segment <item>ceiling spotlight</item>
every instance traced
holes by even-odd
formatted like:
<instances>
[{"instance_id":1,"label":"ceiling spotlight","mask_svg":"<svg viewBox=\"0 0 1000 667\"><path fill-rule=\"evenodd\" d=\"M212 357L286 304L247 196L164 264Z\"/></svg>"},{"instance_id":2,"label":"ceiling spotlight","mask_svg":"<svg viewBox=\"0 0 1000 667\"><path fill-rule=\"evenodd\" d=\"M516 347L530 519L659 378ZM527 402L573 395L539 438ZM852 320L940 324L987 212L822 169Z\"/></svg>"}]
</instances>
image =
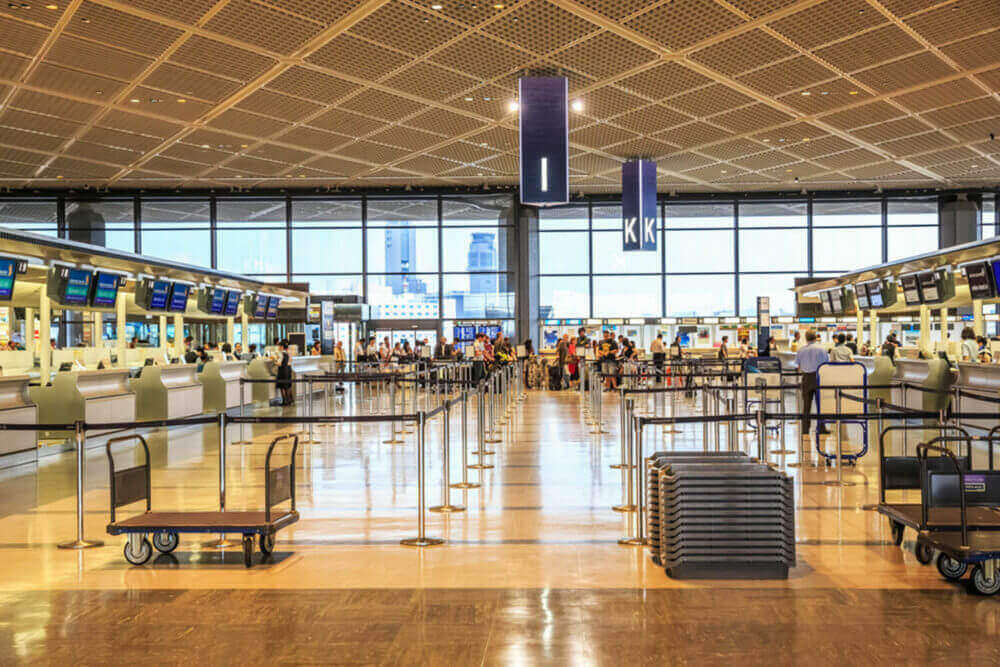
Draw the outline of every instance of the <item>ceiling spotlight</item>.
<instances>
[{"instance_id":1,"label":"ceiling spotlight","mask_svg":"<svg viewBox=\"0 0 1000 667\"><path fill-rule=\"evenodd\" d=\"M728 173L727 170L723 169L722 168L721 173L724 174Z\"/></svg>"},{"instance_id":2,"label":"ceiling spotlight","mask_svg":"<svg viewBox=\"0 0 1000 667\"><path fill-rule=\"evenodd\" d=\"M571 107L573 111L578 113L583 111L584 106L582 100L575 100L571 103Z\"/></svg>"},{"instance_id":3,"label":"ceiling spotlight","mask_svg":"<svg viewBox=\"0 0 1000 667\"><path fill-rule=\"evenodd\" d=\"M48 4L44 7L49 10L56 10L59 8L58 5L54 4Z\"/></svg>"},{"instance_id":4,"label":"ceiling spotlight","mask_svg":"<svg viewBox=\"0 0 1000 667\"><path fill-rule=\"evenodd\" d=\"M851 90L853 91L849 91L849 95L854 96L858 95L858 91L856 90Z\"/></svg>"},{"instance_id":5,"label":"ceiling spotlight","mask_svg":"<svg viewBox=\"0 0 1000 667\"><path fill-rule=\"evenodd\" d=\"M436 3L431 5L431 9L434 10L439 10L443 9L443 5L440 4L440 3Z\"/></svg>"},{"instance_id":6,"label":"ceiling spotlight","mask_svg":"<svg viewBox=\"0 0 1000 667\"><path fill-rule=\"evenodd\" d=\"M472 97L465 97L463 101L470 102L474 101L474 98Z\"/></svg>"},{"instance_id":7,"label":"ceiling spotlight","mask_svg":"<svg viewBox=\"0 0 1000 667\"><path fill-rule=\"evenodd\" d=\"M210 148L209 144L202 144L201 147L202 148L206 149Z\"/></svg>"},{"instance_id":8,"label":"ceiling spotlight","mask_svg":"<svg viewBox=\"0 0 1000 667\"><path fill-rule=\"evenodd\" d=\"M177 101L177 103L183 104L187 102L186 98L179 98L175 101Z\"/></svg>"},{"instance_id":9,"label":"ceiling spotlight","mask_svg":"<svg viewBox=\"0 0 1000 667\"><path fill-rule=\"evenodd\" d=\"M81 17L81 22L85 23L89 23L91 22L89 18L85 17Z\"/></svg>"},{"instance_id":10,"label":"ceiling spotlight","mask_svg":"<svg viewBox=\"0 0 1000 667\"><path fill-rule=\"evenodd\" d=\"M140 103L140 99L138 98L131 98L130 101L131 103L136 104Z\"/></svg>"},{"instance_id":11,"label":"ceiling spotlight","mask_svg":"<svg viewBox=\"0 0 1000 667\"><path fill-rule=\"evenodd\" d=\"M771 139L767 138L764 138L761 140L765 143L770 143Z\"/></svg>"},{"instance_id":12,"label":"ceiling spotlight","mask_svg":"<svg viewBox=\"0 0 1000 667\"><path fill-rule=\"evenodd\" d=\"M508 104L508 110L512 112L514 112L518 110L519 109L519 105L517 101L516 101L511 100Z\"/></svg>"},{"instance_id":13,"label":"ceiling spotlight","mask_svg":"<svg viewBox=\"0 0 1000 667\"><path fill-rule=\"evenodd\" d=\"M62 179L65 177L62 175L57 175L56 178L58 179Z\"/></svg>"},{"instance_id":14,"label":"ceiling spotlight","mask_svg":"<svg viewBox=\"0 0 1000 667\"><path fill-rule=\"evenodd\" d=\"M249 145L247 144L241 144L241 148L248 148Z\"/></svg>"},{"instance_id":15,"label":"ceiling spotlight","mask_svg":"<svg viewBox=\"0 0 1000 667\"><path fill-rule=\"evenodd\" d=\"M821 91L821 93L820 94L824 96L829 95L829 92L827 91Z\"/></svg>"},{"instance_id":16,"label":"ceiling spotlight","mask_svg":"<svg viewBox=\"0 0 1000 667\"><path fill-rule=\"evenodd\" d=\"M804 91L800 94L803 96L810 96L811 94L812 93L808 91Z\"/></svg>"},{"instance_id":17,"label":"ceiling spotlight","mask_svg":"<svg viewBox=\"0 0 1000 667\"><path fill-rule=\"evenodd\" d=\"M502 3L495 3L493 6L494 9L500 10L505 8L505 5Z\"/></svg>"},{"instance_id":18,"label":"ceiling spotlight","mask_svg":"<svg viewBox=\"0 0 1000 667\"><path fill-rule=\"evenodd\" d=\"M102 90L96 90L95 93L97 95L103 95L104 91Z\"/></svg>"}]
</instances>

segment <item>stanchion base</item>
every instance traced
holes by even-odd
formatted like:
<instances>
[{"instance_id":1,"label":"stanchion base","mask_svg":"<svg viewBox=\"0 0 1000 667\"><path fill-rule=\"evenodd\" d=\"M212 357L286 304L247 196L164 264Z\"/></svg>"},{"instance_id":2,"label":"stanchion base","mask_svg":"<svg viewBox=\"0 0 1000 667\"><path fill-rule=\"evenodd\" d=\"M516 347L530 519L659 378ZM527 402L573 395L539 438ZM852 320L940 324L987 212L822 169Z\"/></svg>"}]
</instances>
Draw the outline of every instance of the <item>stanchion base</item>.
<instances>
[{"instance_id":1,"label":"stanchion base","mask_svg":"<svg viewBox=\"0 0 1000 667\"><path fill-rule=\"evenodd\" d=\"M796 454L795 450L783 449L774 449L769 451L770 454L779 455L787 455Z\"/></svg>"},{"instance_id":2,"label":"stanchion base","mask_svg":"<svg viewBox=\"0 0 1000 667\"><path fill-rule=\"evenodd\" d=\"M221 549L241 547L242 543L241 541L233 540L226 538L219 538L221 539L203 543L199 546L204 549Z\"/></svg>"},{"instance_id":3,"label":"stanchion base","mask_svg":"<svg viewBox=\"0 0 1000 667\"><path fill-rule=\"evenodd\" d=\"M600 428L597 429L593 430L590 431L590 434L605 434L610 433Z\"/></svg>"},{"instance_id":4,"label":"stanchion base","mask_svg":"<svg viewBox=\"0 0 1000 667\"><path fill-rule=\"evenodd\" d=\"M488 439L484 439L484 442L488 444L496 444L501 443L504 441L502 439L498 438L486 438Z\"/></svg>"},{"instance_id":5,"label":"stanchion base","mask_svg":"<svg viewBox=\"0 0 1000 667\"><path fill-rule=\"evenodd\" d=\"M630 513L636 511L636 505L632 504L633 505L620 505L612 506L612 510L616 512L623 513Z\"/></svg>"},{"instance_id":6,"label":"stanchion base","mask_svg":"<svg viewBox=\"0 0 1000 667\"><path fill-rule=\"evenodd\" d=\"M675 434L684 432L682 430L674 428L669 428L671 429L665 429L664 428L663 433L671 433Z\"/></svg>"},{"instance_id":7,"label":"stanchion base","mask_svg":"<svg viewBox=\"0 0 1000 667\"><path fill-rule=\"evenodd\" d=\"M489 450L481 450L477 451L470 452L474 455L480 457L485 456L490 456L495 454L495 451Z\"/></svg>"},{"instance_id":8,"label":"stanchion base","mask_svg":"<svg viewBox=\"0 0 1000 667\"><path fill-rule=\"evenodd\" d=\"M629 467L628 464L622 463L618 463L620 464L611 464L608 466L612 469L624 469Z\"/></svg>"},{"instance_id":9,"label":"stanchion base","mask_svg":"<svg viewBox=\"0 0 1000 667\"><path fill-rule=\"evenodd\" d=\"M841 480L831 480L823 482L823 486L838 487L847 487L854 486L857 484L853 482Z\"/></svg>"},{"instance_id":10,"label":"stanchion base","mask_svg":"<svg viewBox=\"0 0 1000 667\"><path fill-rule=\"evenodd\" d=\"M395 438L387 440L383 441L382 440L383 444L389 444L394 445L403 444L406 442L405 441Z\"/></svg>"},{"instance_id":11,"label":"stanchion base","mask_svg":"<svg viewBox=\"0 0 1000 667\"><path fill-rule=\"evenodd\" d=\"M318 440L309 438L304 438L306 439L300 439L299 442L300 445L311 444L318 444L322 441Z\"/></svg>"},{"instance_id":12,"label":"stanchion base","mask_svg":"<svg viewBox=\"0 0 1000 667\"><path fill-rule=\"evenodd\" d=\"M806 467L804 466L806 465L800 462L793 462L791 463L784 463L785 467L792 468Z\"/></svg>"},{"instance_id":13,"label":"stanchion base","mask_svg":"<svg viewBox=\"0 0 1000 667\"><path fill-rule=\"evenodd\" d=\"M860 509L867 511L873 511L877 510L878 505L873 503L868 503L863 505L862 506L861 504Z\"/></svg>"},{"instance_id":14,"label":"stanchion base","mask_svg":"<svg viewBox=\"0 0 1000 667\"><path fill-rule=\"evenodd\" d=\"M450 488L461 489L471 489L480 488L481 485L477 483L467 482L462 482L458 483L454 483L450 485Z\"/></svg>"},{"instance_id":15,"label":"stanchion base","mask_svg":"<svg viewBox=\"0 0 1000 667\"><path fill-rule=\"evenodd\" d=\"M447 504L448 505L443 505L433 506L427 509L428 511L436 513L454 513L463 512L467 509L464 506Z\"/></svg>"},{"instance_id":16,"label":"stanchion base","mask_svg":"<svg viewBox=\"0 0 1000 667\"><path fill-rule=\"evenodd\" d=\"M640 546L644 545L645 541L638 538L628 537L623 537L618 540L618 545L629 546Z\"/></svg>"},{"instance_id":17,"label":"stanchion base","mask_svg":"<svg viewBox=\"0 0 1000 667\"><path fill-rule=\"evenodd\" d=\"M97 540L75 540L67 542L60 543L56 546L60 549L80 550L104 546L104 542Z\"/></svg>"},{"instance_id":18,"label":"stanchion base","mask_svg":"<svg viewBox=\"0 0 1000 667\"><path fill-rule=\"evenodd\" d=\"M495 467L491 464L478 463L476 464L470 464L467 469L480 470L491 469Z\"/></svg>"},{"instance_id":19,"label":"stanchion base","mask_svg":"<svg viewBox=\"0 0 1000 667\"><path fill-rule=\"evenodd\" d=\"M426 537L424 538L412 538L401 540L400 543L402 546L421 547L435 546L444 544L444 540L439 538L432 538Z\"/></svg>"}]
</instances>

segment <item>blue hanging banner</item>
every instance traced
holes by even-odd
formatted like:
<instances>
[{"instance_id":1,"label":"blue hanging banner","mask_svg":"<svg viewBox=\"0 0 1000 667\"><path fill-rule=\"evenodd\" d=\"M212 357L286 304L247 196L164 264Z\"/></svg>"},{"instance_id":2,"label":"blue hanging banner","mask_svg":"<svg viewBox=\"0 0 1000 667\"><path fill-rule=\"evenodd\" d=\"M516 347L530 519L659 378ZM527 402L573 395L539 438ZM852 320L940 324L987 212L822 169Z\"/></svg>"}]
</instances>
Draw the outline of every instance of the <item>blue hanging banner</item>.
<instances>
[{"instance_id":1,"label":"blue hanging banner","mask_svg":"<svg viewBox=\"0 0 1000 667\"><path fill-rule=\"evenodd\" d=\"M636 159L626 162L622 168L623 251L641 250L646 251L657 251L657 190L656 165L653 161Z\"/></svg>"},{"instance_id":2,"label":"blue hanging banner","mask_svg":"<svg viewBox=\"0 0 1000 667\"><path fill-rule=\"evenodd\" d=\"M568 85L566 77L527 77L519 79L520 182L521 203L536 206L551 206L569 203L568 140Z\"/></svg>"}]
</instances>

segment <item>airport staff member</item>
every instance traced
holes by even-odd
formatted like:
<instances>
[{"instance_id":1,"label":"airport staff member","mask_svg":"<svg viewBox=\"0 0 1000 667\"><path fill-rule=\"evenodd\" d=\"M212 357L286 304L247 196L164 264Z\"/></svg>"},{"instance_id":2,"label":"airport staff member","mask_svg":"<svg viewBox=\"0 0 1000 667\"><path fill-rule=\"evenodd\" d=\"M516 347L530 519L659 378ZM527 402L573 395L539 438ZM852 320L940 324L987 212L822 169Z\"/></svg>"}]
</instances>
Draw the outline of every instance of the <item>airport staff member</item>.
<instances>
[{"instance_id":1,"label":"airport staff member","mask_svg":"<svg viewBox=\"0 0 1000 667\"><path fill-rule=\"evenodd\" d=\"M799 350L796 355L796 361L800 374L802 411L801 434L804 439L808 439L811 420L812 403L817 389L817 371L820 365L829 361L828 353L817 343L817 335L815 331L810 329L805 333L806 345ZM824 434L829 431L824 430L819 433Z\"/></svg>"},{"instance_id":2,"label":"airport staff member","mask_svg":"<svg viewBox=\"0 0 1000 667\"><path fill-rule=\"evenodd\" d=\"M658 376L662 376L665 358L666 358L666 349L663 340L663 333L658 333L656 337L650 344L650 351Z\"/></svg>"}]
</instances>

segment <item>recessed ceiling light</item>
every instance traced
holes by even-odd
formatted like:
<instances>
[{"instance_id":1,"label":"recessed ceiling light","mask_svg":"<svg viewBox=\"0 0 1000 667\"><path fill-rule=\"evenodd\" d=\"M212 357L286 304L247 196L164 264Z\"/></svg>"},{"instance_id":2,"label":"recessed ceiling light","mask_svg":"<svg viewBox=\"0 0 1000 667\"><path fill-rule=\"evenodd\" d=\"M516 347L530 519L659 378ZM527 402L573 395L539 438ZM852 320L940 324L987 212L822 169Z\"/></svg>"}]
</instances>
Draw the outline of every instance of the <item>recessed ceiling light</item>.
<instances>
[{"instance_id":1,"label":"recessed ceiling light","mask_svg":"<svg viewBox=\"0 0 1000 667\"><path fill-rule=\"evenodd\" d=\"M722 174L726 174L727 172L727 170L723 169L721 171Z\"/></svg>"},{"instance_id":2,"label":"recessed ceiling light","mask_svg":"<svg viewBox=\"0 0 1000 667\"><path fill-rule=\"evenodd\" d=\"M96 90L95 93L97 95L103 95L104 93L104 91L102 90Z\"/></svg>"},{"instance_id":3,"label":"recessed ceiling light","mask_svg":"<svg viewBox=\"0 0 1000 667\"><path fill-rule=\"evenodd\" d=\"M784 141L785 143L785 139L780 137L778 141L783 143Z\"/></svg>"},{"instance_id":4,"label":"recessed ceiling light","mask_svg":"<svg viewBox=\"0 0 1000 667\"><path fill-rule=\"evenodd\" d=\"M131 103L136 104L140 103L140 99L138 98L131 98L130 101Z\"/></svg>"},{"instance_id":5,"label":"recessed ceiling light","mask_svg":"<svg viewBox=\"0 0 1000 667\"><path fill-rule=\"evenodd\" d=\"M582 112L584 107L582 101L578 100L574 100L571 105L572 110L575 112Z\"/></svg>"},{"instance_id":6,"label":"recessed ceiling light","mask_svg":"<svg viewBox=\"0 0 1000 667\"><path fill-rule=\"evenodd\" d=\"M970 168L974 168L972 169L978 168L978 166L977 164L974 164L970 165Z\"/></svg>"},{"instance_id":7,"label":"recessed ceiling light","mask_svg":"<svg viewBox=\"0 0 1000 667\"><path fill-rule=\"evenodd\" d=\"M81 22L85 23L89 23L91 22L89 18L85 17L81 17Z\"/></svg>"},{"instance_id":8,"label":"recessed ceiling light","mask_svg":"<svg viewBox=\"0 0 1000 667\"><path fill-rule=\"evenodd\" d=\"M769 138L765 138L761 140L765 143L769 143L771 140Z\"/></svg>"},{"instance_id":9,"label":"recessed ceiling light","mask_svg":"<svg viewBox=\"0 0 1000 667\"><path fill-rule=\"evenodd\" d=\"M491 97L490 97L484 97L483 100L488 102L493 100L492 99Z\"/></svg>"},{"instance_id":10,"label":"recessed ceiling light","mask_svg":"<svg viewBox=\"0 0 1000 667\"><path fill-rule=\"evenodd\" d=\"M519 109L519 105L517 101L516 101L511 100L508 104L508 110L514 112L512 111L516 111Z\"/></svg>"},{"instance_id":11,"label":"recessed ceiling light","mask_svg":"<svg viewBox=\"0 0 1000 667\"><path fill-rule=\"evenodd\" d=\"M791 173L792 171L792 169L786 169L786 173Z\"/></svg>"},{"instance_id":12,"label":"recessed ceiling light","mask_svg":"<svg viewBox=\"0 0 1000 667\"><path fill-rule=\"evenodd\" d=\"M62 175L57 175L56 178L58 179L62 179L65 177Z\"/></svg>"},{"instance_id":13,"label":"recessed ceiling light","mask_svg":"<svg viewBox=\"0 0 1000 667\"><path fill-rule=\"evenodd\" d=\"M157 98L150 98L150 103L159 103L161 100Z\"/></svg>"},{"instance_id":14,"label":"recessed ceiling light","mask_svg":"<svg viewBox=\"0 0 1000 667\"><path fill-rule=\"evenodd\" d=\"M820 94L824 96L829 95L829 92L827 91L821 91L821 93Z\"/></svg>"},{"instance_id":15,"label":"recessed ceiling light","mask_svg":"<svg viewBox=\"0 0 1000 667\"><path fill-rule=\"evenodd\" d=\"M49 4L45 6L46 9L51 10L56 10L59 8L58 5L54 4Z\"/></svg>"},{"instance_id":16,"label":"recessed ceiling light","mask_svg":"<svg viewBox=\"0 0 1000 667\"><path fill-rule=\"evenodd\" d=\"M202 144L201 147L206 149L210 148L209 144Z\"/></svg>"},{"instance_id":17,"label":"recessed ceiling light","mask_svg":"<svg viewBox=\"0 0 1000 667\"><path fill-rule=\"evenodd\" d=\"M249 145L247 144L241 144L241 148L248 148Z\"/></svg>"},{"instance_id":18,"label":"recessed ceiling light","mask_svg":"<svg viewBox=\"0 0 1000 667\"><path fill-rule=\"evenodd\" d=\"M472 97L465 97L463 101L470 102L474 101L474 98Z\"/></svg>"},{"instance_id":19,"label":"recessed ceiling light","mask_svg":"<svg viewBox=\"0 0 1000 667\"><path fill-rule=\"evenodd\" d=\"M853 91L849 91L849 95L855 96L853 95L858 95L858 91L856 90L851 90Z\"/></svg>"},{"instance_id":20,"label":"recessed ceiling light","mask_svg":"<svg viewBox=\"0 0 1000 667\"><path fill-rule=\"evenodd\" d=\"M803 142L809 142L810 140L810 138L809 137L805 137L804 139L803 137Z\"/></svg>"},{"instance_id":21,"label":"recessed ceiling light","mask_svg":"<svg viewBox=\"0 0 1000 667\"><path fill-rule=\"evenodd\" d=\"M803 96L810 96L811 94L812 93L808 91L804 91L800 94Z\"/></svg>"},{"instance_id":22,"label":"recessed ceiling light","mask_svg":"<svg viewBox=\"0 0 1000 667\"><path fill-rule=\"evenodd\" d=\"M432 4L431 7L432 10L440 10L444 7L440 4L439 4L435 3L437 4Z\"/></svg>"},{"instance_id":23,"label":"recessed ceiling light","mask_svg":"<svg viewBox=\"0 0 1000 667\"><path fill-rule=\"evenodd\" d=\"M177 103L183 104L187 102L186 98L179 98L175 101L177 101Z\"/></svg>"},{"instance_id":24,"label":"recessed ceiling light","mask_svg":"<svg viewBox=\"0 0 1000 667\"><path fill-rule=\"evenodd\" d=\"M493 5L494 9L501 10L505 8L505 5L502 3L496 3Z\"/></svg>"}]
</instances>

